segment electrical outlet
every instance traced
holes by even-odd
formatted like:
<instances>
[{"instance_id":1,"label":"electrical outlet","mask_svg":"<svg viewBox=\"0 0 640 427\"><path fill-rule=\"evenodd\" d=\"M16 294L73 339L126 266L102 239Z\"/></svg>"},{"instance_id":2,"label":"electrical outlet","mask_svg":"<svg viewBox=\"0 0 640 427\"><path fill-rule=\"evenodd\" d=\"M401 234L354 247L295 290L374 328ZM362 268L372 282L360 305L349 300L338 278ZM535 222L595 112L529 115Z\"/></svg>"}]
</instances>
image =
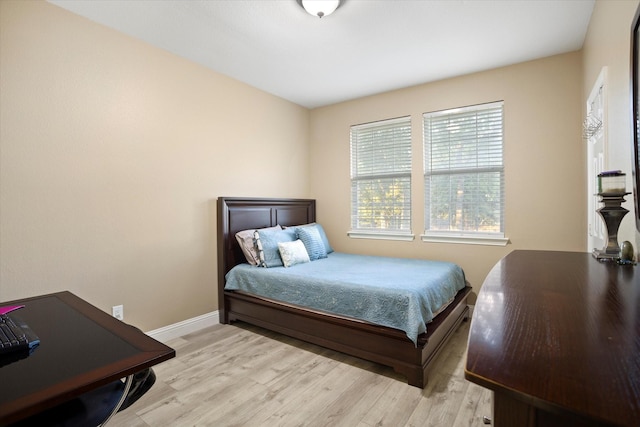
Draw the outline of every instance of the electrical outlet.
<instances>
[{"instance_id":1,"label":"electrical outlet","mask_svg":"<svg viewBox=\"0 0 640 427\"><path fill-rule=\"evenodd\" d=\"M124 316L123 309L123 305L112 306L112 316L120 320L123 320Z\"/></svg>"}]
</instances>

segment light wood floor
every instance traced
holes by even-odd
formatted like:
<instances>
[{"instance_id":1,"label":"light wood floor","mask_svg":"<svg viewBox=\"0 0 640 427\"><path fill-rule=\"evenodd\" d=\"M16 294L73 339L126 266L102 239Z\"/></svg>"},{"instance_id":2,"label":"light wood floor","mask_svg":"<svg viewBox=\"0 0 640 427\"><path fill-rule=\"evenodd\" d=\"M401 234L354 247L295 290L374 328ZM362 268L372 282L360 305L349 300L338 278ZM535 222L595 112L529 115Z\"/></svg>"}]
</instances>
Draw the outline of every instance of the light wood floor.
<instances>
[{"instance_id":1,"label":"light wood floor","mask_svg":"<svg viewBox=\"0 0 640 427\"><path fill-rule=\"evenodd\" d=\"M219 325L168 342L176 351L178 357L154 367L158 379L152 389L130 408L118 414L108 423L109 427L188 426L338 426L359 427L382 426L483 426L482 417L491 415L491 395L489 391L465 380L463 375L469 322L464 322L437 361L426 388L422 389L407 385L404 378L389 368L286 337L245 324Z\"/></svg>"}]
</instances>

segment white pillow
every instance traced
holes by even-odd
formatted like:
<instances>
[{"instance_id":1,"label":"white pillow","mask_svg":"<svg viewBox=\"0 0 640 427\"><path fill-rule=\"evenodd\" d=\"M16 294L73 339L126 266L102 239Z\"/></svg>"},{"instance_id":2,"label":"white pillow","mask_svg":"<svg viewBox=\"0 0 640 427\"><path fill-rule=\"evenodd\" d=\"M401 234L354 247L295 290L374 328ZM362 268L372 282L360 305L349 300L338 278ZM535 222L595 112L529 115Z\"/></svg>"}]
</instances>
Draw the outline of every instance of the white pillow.
<instances>
[{"instance_id":1,"label":"white pillow","mask_svg":"<svg viewBox=\"0 0 640 427\"><path fill-rule=\"evenodd\" d=\"M297 264L310 262L310 259L306 249L302 241L300 239L290 242L279 242L278 247L280 254L282 260L285 267L289 267Z\"/></svg>"}]
</instances>

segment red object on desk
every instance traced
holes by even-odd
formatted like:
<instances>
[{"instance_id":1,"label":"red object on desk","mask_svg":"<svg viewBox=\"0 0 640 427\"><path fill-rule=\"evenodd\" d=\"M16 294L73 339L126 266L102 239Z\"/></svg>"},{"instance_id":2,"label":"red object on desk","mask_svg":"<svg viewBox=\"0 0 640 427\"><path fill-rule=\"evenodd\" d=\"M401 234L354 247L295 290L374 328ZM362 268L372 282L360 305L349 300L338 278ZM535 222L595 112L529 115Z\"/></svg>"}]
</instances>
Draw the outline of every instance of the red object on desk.
<instances>
[{"instance_id":1,"label":"red object on desk","mask_svg":"<svg viewBox=\"0 0 640 427\"><path fill-rule=\"evenodd\" d=\"M24 305L9 305L11 306L6 306L0 307L0 315L3 315L11 312L25 307Z\"/></svg>"}]
</instances>

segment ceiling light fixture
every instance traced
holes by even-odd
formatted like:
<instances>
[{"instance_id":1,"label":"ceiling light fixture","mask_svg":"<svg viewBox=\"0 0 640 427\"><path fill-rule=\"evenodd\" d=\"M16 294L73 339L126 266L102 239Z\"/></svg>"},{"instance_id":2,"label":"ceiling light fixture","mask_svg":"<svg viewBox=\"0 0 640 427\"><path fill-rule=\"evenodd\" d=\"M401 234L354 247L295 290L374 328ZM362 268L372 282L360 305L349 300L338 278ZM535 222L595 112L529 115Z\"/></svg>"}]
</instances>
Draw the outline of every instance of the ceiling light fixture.
<instances>
[{"instance_id":1,"label":"ceiling light fixture","mask_svg":"<svg viewBox=\"0 0 640 427\"><path fill-rule=\"evenodd\" d=\"M343 0L296 0L299 5L303 7L305 11L314 16L321 18L329 15L332 13L342 4Z\"/></svg>"}]
</instances>

